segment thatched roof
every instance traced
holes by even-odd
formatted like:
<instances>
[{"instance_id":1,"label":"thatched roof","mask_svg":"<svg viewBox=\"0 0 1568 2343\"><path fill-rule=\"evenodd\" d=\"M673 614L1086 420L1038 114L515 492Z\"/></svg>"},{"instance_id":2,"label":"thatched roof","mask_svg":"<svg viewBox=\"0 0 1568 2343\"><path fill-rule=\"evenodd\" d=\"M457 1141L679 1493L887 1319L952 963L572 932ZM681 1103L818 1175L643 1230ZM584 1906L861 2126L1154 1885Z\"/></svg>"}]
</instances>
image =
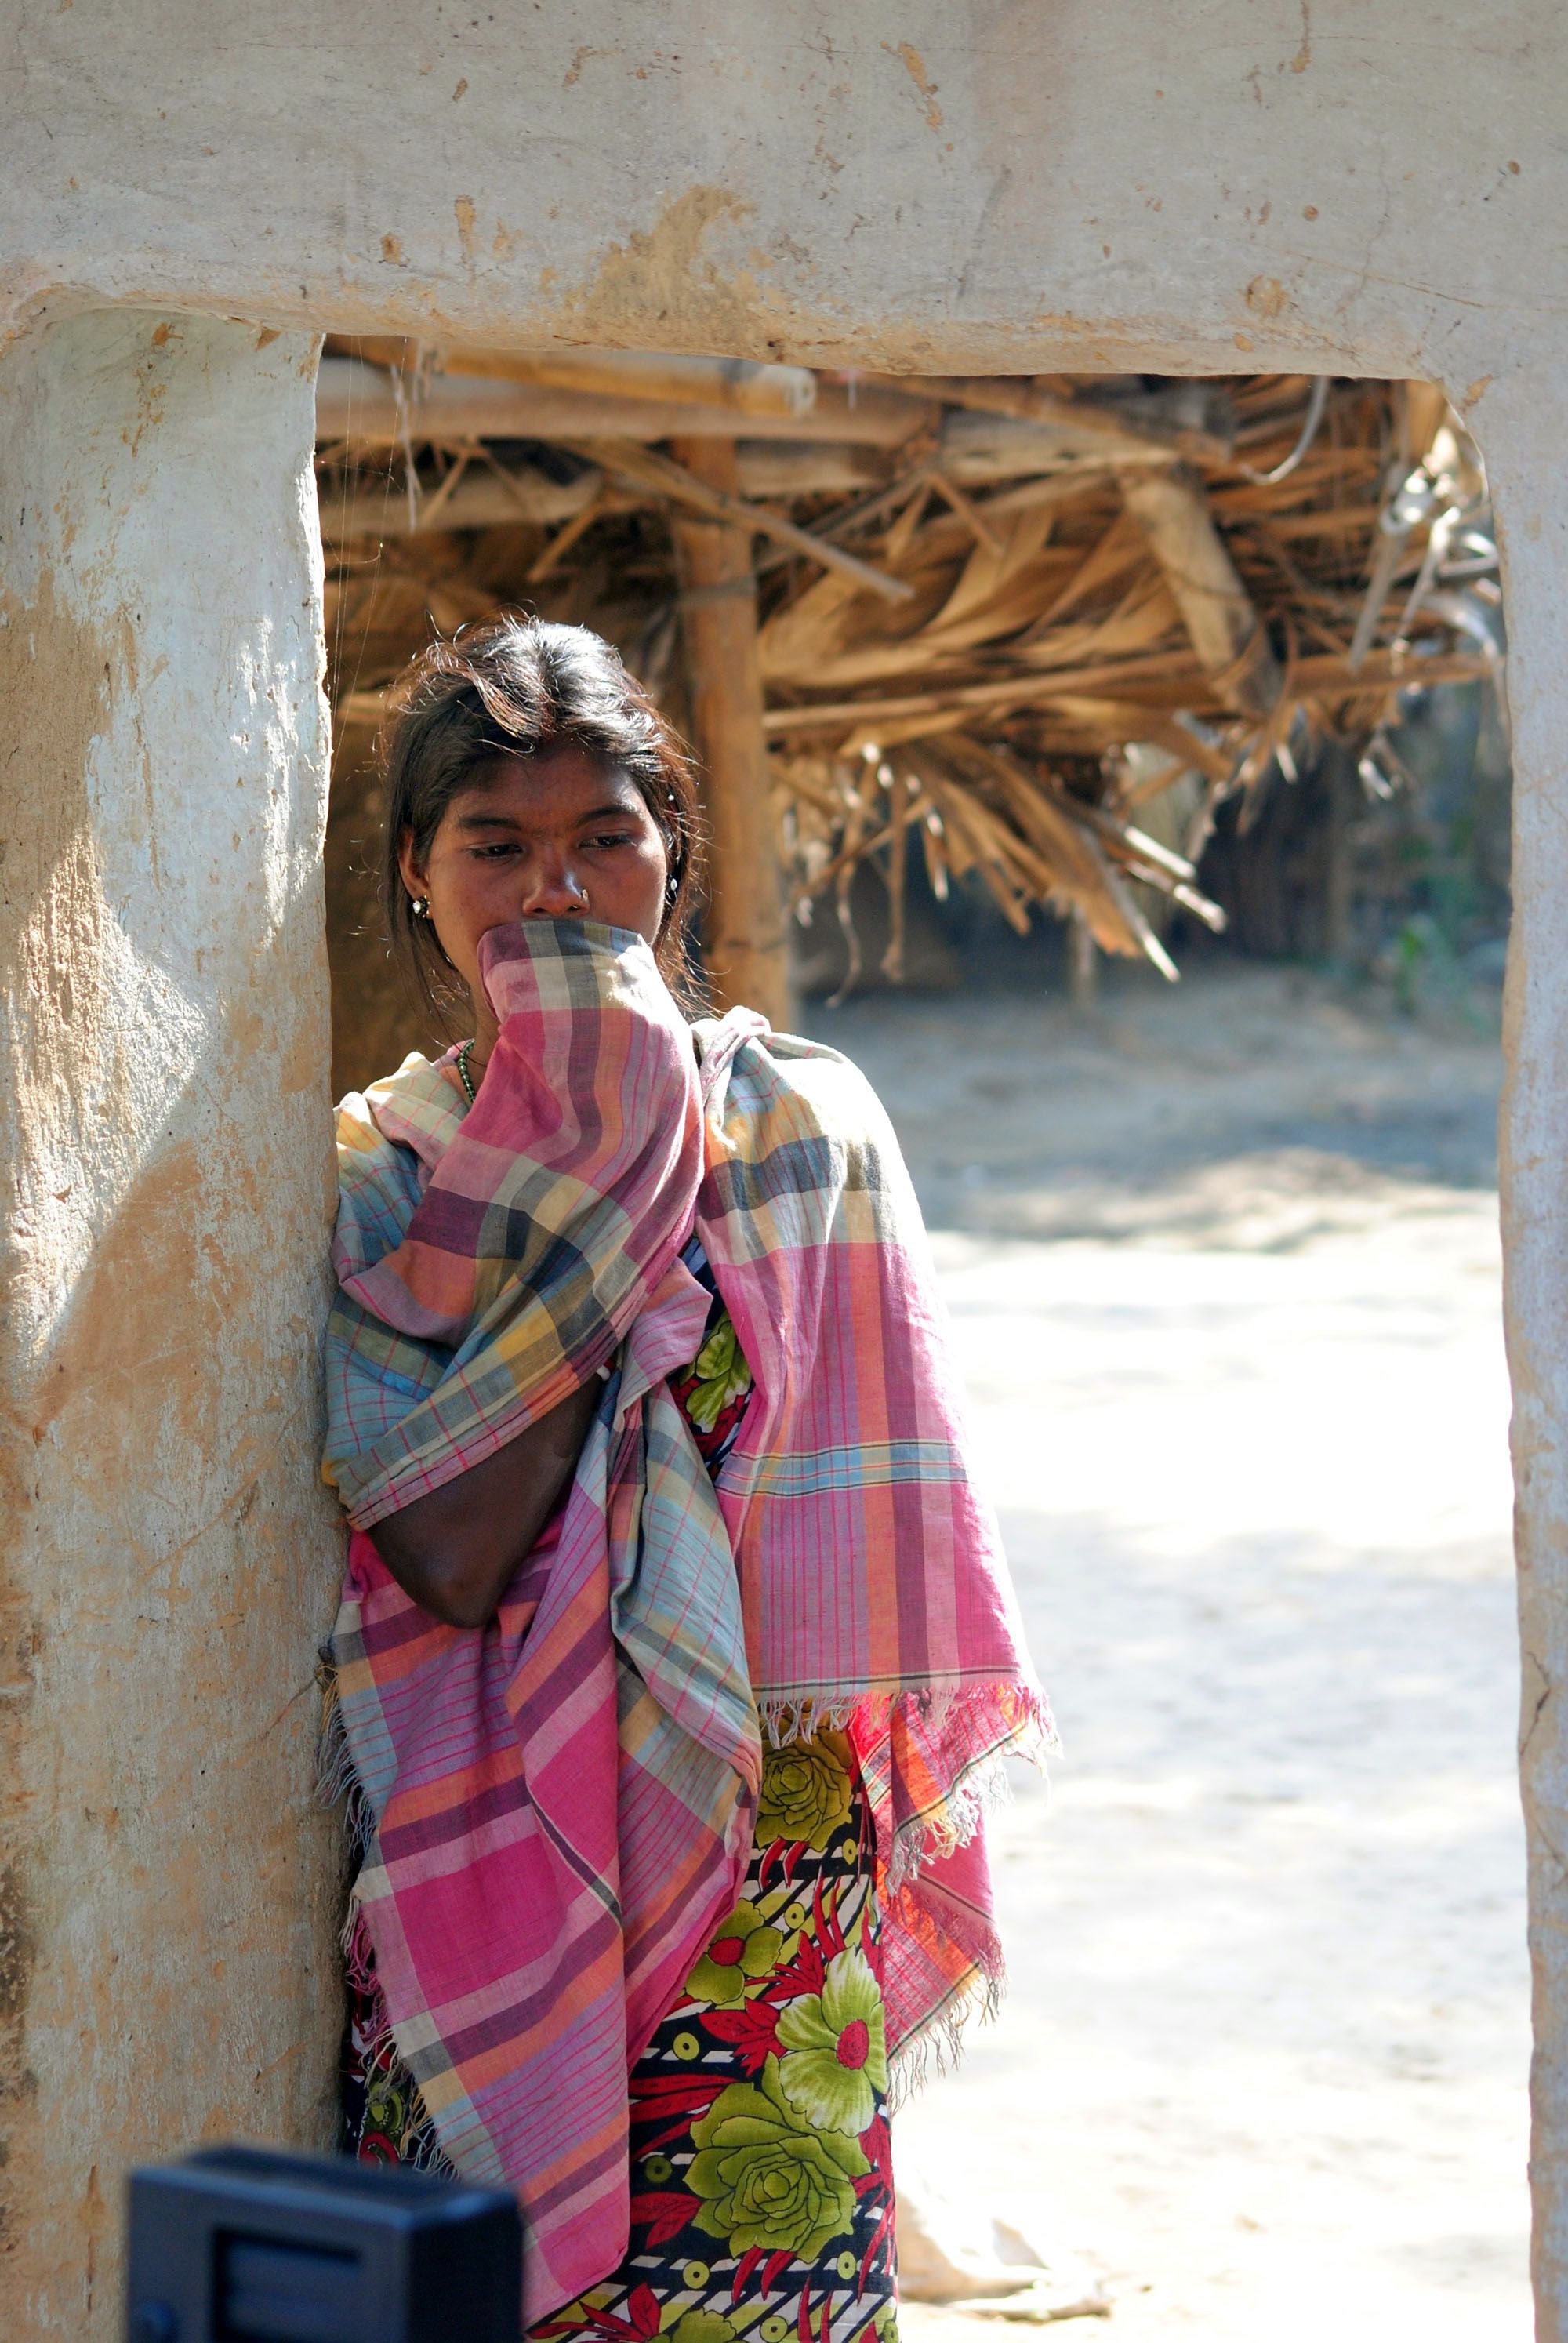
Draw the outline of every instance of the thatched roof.
<instances>
[{"instance_id":1,"label":"thatched roof","mask_svg":"<svg viewBox=\"0 0 1568 2343\"><path fill-rule=\"evenodd\" d=\"M940 893L953 876L978 872L1015 926L1040 904L1077 911L1100 946L1169 964L1159 932L1161 900L1219 921L1197 889L1193 864L1219 802L1272 770L1292 778L1326 735L1349 743L1374 784L1382 735L1409 687L1483 675L1496 659L1475 598L1497 593L1483 476L1463 425L1425 385L1265 377L1201 384L1089 378L861 379L707 359L560 351L530 355L336 345L324 362L318 416L332 692L349 754L361 756L388 679L427 637L510 603L588 623L611 637L681 721L684 709L669 516L697 511L737 520L754 534L765 711L783 853L797 903L827 894L845 906L856 868L875 860L894 891L893 973L900 959L901 874L918 854ZM706 435L737 441L737 493L717 493L672 456L669 445Z\"/></svg>"}]
</instances>

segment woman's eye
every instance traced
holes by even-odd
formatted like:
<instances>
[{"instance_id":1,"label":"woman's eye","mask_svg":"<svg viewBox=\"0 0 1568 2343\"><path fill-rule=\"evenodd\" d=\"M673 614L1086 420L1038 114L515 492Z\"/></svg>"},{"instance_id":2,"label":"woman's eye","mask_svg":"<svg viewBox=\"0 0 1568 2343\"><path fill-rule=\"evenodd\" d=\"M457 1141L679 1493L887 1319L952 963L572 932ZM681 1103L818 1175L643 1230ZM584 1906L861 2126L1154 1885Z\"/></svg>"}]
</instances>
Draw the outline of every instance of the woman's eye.
<instances>
[{"instance_id":1,"label":"woman's eye","mask_svg":"<svg viewBox=\"0 0 1568 2343\"><path fill-rule=\"evenodd\" d=\"M615 847L633 842L633 833L629 831L594 834L585 840L585 844L593 849Z\"/></svg>"},{"instance_id":2,"label":"woman's eye","mask_svg":"<svg viewBox=\"0 0 1568 2343\"><path fill-rule=\"evenodd\" d=\"M472 850L476 859L487 860L513 856L519 850L516 845L508 841L477 848Z\"/></svg>"}]
</instances>

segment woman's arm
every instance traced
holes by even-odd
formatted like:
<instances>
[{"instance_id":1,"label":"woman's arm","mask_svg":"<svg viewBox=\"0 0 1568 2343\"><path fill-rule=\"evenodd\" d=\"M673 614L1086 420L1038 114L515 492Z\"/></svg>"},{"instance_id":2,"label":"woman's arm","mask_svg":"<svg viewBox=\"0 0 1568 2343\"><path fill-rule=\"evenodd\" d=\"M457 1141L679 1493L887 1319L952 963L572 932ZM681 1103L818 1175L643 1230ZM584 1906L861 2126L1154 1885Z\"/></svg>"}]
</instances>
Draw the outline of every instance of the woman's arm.
<instances>
[{"instance_id":1,"label":"woman's arm","mask_svg":"<svg viewBox=\"0 0 1568 2343\"><path fill-rule=\"evenodd\" d=\"M382 1561L414 1602L447 1624L467 1628L487 1625L518 1564L534 1544L576 1463L604 1385L597 1376L500 1449L434 1492L378 1522L368 1533Z\"/></svg>"}]
</instances>

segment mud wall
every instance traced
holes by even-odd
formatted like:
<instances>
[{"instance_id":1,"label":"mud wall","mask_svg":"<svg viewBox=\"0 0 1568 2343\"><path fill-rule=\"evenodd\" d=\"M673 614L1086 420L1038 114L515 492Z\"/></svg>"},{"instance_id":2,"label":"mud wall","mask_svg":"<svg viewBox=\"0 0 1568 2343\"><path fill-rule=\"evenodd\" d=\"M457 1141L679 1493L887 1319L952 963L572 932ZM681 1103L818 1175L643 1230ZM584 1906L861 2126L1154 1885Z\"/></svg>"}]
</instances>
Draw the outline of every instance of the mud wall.
<instances>
[{"instance_id":1,"label":"mud wall","mask_svg":"<svg viewBox=\"0 0 1568 2343\"><path fill-rule=\"evenodd\" d=\"M1568 248L1563 237L1568 21L1551 0L1216 0L1198 13L1148 0L582 0L571 10L442 10L391 0L344 14L280 0L260 42L242 0L128 0L115 11L0 0L5 195L0 216L0 339L98 309L256 320L252 328L86 322L5 362L0 560L16 628L51 647L51 717L35 716L35 662L13 660L0 714L23 907L5 930L18 1073L8 1099L21 1303L8 1386L17 1601L14 1718L27 1916L5 1958L23 2046L13 2107L26 2334L108 2332L101 2300L115 2171L126 2150L234 2118L233 2073L259 2074L255 2120L305 2135L329 2069L315 1917L328 1856L305 1825L302 1668L323 1536L312 1477L308 1333L319 1303L326 1010L314 857L321 765L302 473L309 421L295 328L588 340L898 368L1315 369L1437 377L1471 418L1496 470L1505 532L1516 737L1517 920L1510 996L1507 1226L1526 1660L1524 1762L1537 1981L1536 2191L1540 2336L1568 2336L1568 691L1563 662ZM195 1344L212 1377L165 1403L164 1340ZM93 1264L131 1264L89 1318L75 1308L84 1238ZM215 1615L231 1621L221 1684L204 1658ZM112 1783L139 1784L131 1832ZM234 1914L235 1957L210 1948Z\"/></svg>"},{"instance_id":2,"label":"mud wall","mask_svg":"<svg viewBox=\"0 0 1568 2343\"><path fill-rule=\"evenodd\" d=\"M99 313L30 336L0 358L0 1165L5 1306L0 1312L0 2330L9 2338L118 2334L117 2244L126 2163L213 2135L321 2136L334 2037L335 1845L310 1796L315 1644L329 1621L340 1545L317 1475L318 1336L330 1204L321 873L325 717L319 687L319 562L308 462L315 347L307 337L220 322Z\"/></svg>"}]
</instances>

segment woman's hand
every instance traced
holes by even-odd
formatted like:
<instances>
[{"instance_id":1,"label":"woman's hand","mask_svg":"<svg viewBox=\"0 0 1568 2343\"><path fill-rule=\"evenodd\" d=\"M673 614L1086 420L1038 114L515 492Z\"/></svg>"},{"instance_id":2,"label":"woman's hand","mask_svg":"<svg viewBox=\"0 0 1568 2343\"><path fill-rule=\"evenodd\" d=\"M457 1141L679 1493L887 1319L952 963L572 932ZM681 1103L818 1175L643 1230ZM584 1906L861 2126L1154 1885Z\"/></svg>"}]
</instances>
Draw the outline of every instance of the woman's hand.
<instances>
[{"instance_id":1,"label":"woman's hand","mask_svg":"<svg viewBox=\"0 0 1568 2343\"><path fill-rule=\"evenodd\" d=\"M493 1616L508 1583L536 1542L574 1470L603 1388L597 1375L543 1418L449 1483L376 1523L368 1534L383 1562L410 1599L447 1624L464 1628L484 1627Z\"/></svg>"}]
</instances>

